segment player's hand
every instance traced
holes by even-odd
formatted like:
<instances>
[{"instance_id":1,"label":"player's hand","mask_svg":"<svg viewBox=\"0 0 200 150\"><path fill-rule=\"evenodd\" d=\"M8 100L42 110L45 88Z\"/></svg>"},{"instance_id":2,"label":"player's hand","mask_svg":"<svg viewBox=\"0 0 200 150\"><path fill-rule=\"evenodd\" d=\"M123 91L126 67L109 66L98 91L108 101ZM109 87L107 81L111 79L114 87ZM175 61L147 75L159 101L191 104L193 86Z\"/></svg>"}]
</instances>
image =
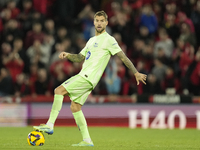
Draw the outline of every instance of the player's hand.
<instances>
[{"instance_id":1,"label":"player's hand","mask_svg":"<svg viewBox=\"0 0 200 150\"><path fill-rule=\"evenodd\" d=\"M61 52L59 55L59 58L62 59L66 58L69 53L65 52Z\"/></svg>"},{"instance_id":2,"label":"player's hand","mask_svg":"<svg viewBox=\"0 0 200 150\"><path fill-rule=\"evenodd\" d=\"M145 83L147 76L148 75L146 75L138 72L134 74L137 82L137 85L139 85L139 82L142 81L146 86L146 81Z\"/></svg>"}]
</instances>

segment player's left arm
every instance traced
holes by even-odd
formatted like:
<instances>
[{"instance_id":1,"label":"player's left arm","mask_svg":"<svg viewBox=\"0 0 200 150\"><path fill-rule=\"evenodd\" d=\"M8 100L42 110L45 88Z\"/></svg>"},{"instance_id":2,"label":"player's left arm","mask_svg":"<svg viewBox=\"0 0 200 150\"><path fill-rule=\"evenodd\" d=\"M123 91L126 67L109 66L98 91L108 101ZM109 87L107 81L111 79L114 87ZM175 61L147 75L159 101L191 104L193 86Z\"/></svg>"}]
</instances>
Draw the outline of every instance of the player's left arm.
<instances>
[{"instance_id":1,"label":"player's left arm","mask_svg":"<svg viewBox=\"0 0 200 150\"><path fill-rule=\"evenodd\" d=\"M139 85L139 81L141 81L145 84L147 83L145 82L146 80L147 75L140 73L139 73L133 64L129 59L124 53L125 52L121 51L117 53L117 55L128 68L134 73L137 83L137 85Z\"/></svg>"},{"instance_id":2,"label":"player's left arm","mask_svg":"<svg viewBox=\"0 0 200 150\"><path fill-rule=\"evenodd\" d=\"M62 59L66 58L73 62L82 62L85 58L86 57L81 54L82 53L77 54L73 54L65 52L61 52L59 55L59 58Z\"/></svg>"}]
</instances>

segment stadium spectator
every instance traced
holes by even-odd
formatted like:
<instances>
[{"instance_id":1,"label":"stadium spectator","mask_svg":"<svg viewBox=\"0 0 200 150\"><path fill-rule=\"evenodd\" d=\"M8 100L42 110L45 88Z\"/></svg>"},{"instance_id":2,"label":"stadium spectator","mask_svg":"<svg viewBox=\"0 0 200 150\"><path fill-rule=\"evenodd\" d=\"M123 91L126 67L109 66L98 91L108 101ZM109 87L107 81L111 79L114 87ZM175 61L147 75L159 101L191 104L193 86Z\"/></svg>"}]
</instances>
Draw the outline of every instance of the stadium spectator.
<instances>
[{"instance_id":1,"label":"stadium spectator","mask_svg":"<svg viewBox=\"0 0 200 150\"><path fill-rule=\"evenodd\" d=\"M32 17L33 13L35 10L33 8L32 0L21 0L19 5L20 9L21 10L19 15L17 17L21 23L22 25L22 29L25 33L30 30L31 30L32 25L33 21Z\"/></svg>"},{"instance_id":2,"label":"stadium spectator","mask_svg":"<svg viewBox=\"0 0 200 150\"><path fill-rule=\"evenodd\" d=\"M183 3L181 5L181 9L184 13L185 11L185 13L187 16L188 17L192 16L191 15L191 13L195 8L195 6L198 0L188 0L180 2Z\"/></svg>"},{"instance_id":3,"label":"stadium spectator","mask_svg":"<svg viewBox=\"0 0 200 150\"><path fill-rule=\"evenodd\" d=\"M3 22L1 17L0 19L0 32L4 31L3 30Z\"/></svg>"},{"instance_id":4,"label":"stadium spectator","mask_svg":"<svg viewBox=\"0 0 200 150\"><path fill-rule=\"evenodd\" d=\"M74 44L73 45L74 49L73 53L79 53L85 46L86 42L83 35L80 33L81 34L77 34L75 37Z\"/></svg>"},{"instance_id":5,"label":"stadium spectator","mask_svg":"<svg viewBox=\"0 0 200 150\"><path fill-rule=\"evenodd\" d=\"M128 0L124 0L122 6L123 4L123 7L124 9L129 11L129 10L133 9L131 10L138 10L142 7L143 3L143 1L139 0L132 1Z\"/></svg>"},{"instance_id":6,"label":"stadium spectator","mask_svg":"<svg viewBox=\"0 0 200 150\"><path fill-rule=\"evenodd\" d=\"M41 46L41 54L42 52L41 56L41 60L44 64L46 68L47 68L49 64L52 51L52 48L55 44L55 40L53 36L54 35L49 34L45 34L44 36L44 40L42 45Z\"/></svg>"},{"instance_id":7,"label":"stadium spectator","mask_svg":"<svg viewBox=\"0 0 200 150\"><path fill-rule=\"evenodd\" d=\"M174 47L173 41L170 39L165 29L163 28L159 28L158 35L159 33L159 41L155 42L154 55L156 58L158 55L158 49L161 48L163 50L166 57L170 58L172 54Z\"/></svg>"},{"instance_id":8,"label":"stadium spectator","mask_svg":"<svg viewBox=\"0 0 200 150\"><path fill-rule=\"evenodd\" d=\"M44 15L48 14L47 13L47 6L48 0L41 0L43 1L39 0L32 0L33 2L33 8L37 11Z\"/></svg>"},{"instance_id":9,"label":"stadium spectator","mask_svg":"<svg viewBox=\"0 0 200 150\"><path fill-rule=\"evenodd\" d=\"M169 64L169 60L170 60L168 57L167 58L163 48L162 47L158 47L157 58L161 60L164 64Z\"/></svg>"},{"instance_id":10,"label":"stadium spectator","mask_svg":"<svg viewBox=\"0 0 200 150\"><path fill-rule=\"evenodd\" d=\"M180 74L180 68L179 63L180 57L182 53L183 51L184 53L185 45L186 45L184 41L183 40L179 38L179 39L176 40L176 46L173 51L172 55L171 60L172 61L174 70L176 75Z\"/></svg>"},{"instance_id":11,"label":"stadium spectator","mask_svg":"<svg viewBox=\"0 0 200 150\"><path fill-rule=\"evenodd\" d=\"M53 35L55 39L56 32L55 28L55 24L53 20L51 19L47 19L46 21L45 19L44 26L44 33Z\"/></svg>"},{"instance_id":12,"label":"stadium spectator","mask_svg":"<svg viewBox=\"0 0 200 150\"><path fill-rule=\"evenodd\" d=\"M26 52L23 46L23 40L20 38L15 38L13 42L13 51L16 51L19 55L21 59L22 59L24 63L24 67L23 72L25 73L29 73L29 69L30 61L27 55L26 56Z\"/></svg>"},{"instance_id":13,"label":"stadium spectator","mask_svg":"<svg viewBox=\"0 0 200 150\"><path fill-rule=\"evenodd\" d=\"M131 76L133 76L132 72L128 71L127 72L128 75L125 76L127 77L123 79L122 87L123 87L122 91L122 95L131 95L137 93L137 87L135 79Z\"/></svg>"},{"instance_id":14,"label":"stadium spectator","mask_svg":"<svg viewBox=\"0 0 200 150\"><path fill-rule=\"evenodd\" d=\"M159 23L163 22L164 16L163 17L164 11L162 8L162 6L160 2L156 1L155 2L154 0L153 5L152 7L157 19L158 23Z\"/></svg>"},{"instance_id":15,"label":"stadium spectator","mask_svg":"<svg viewBox=\"0 0 200 150\"><path fill-rule=\"evenodd\" d=\"M0 14L3 24L3 25L9 21L12 17L12 13L10 9L6 8L7 9L3 9Z\"/></svg>"},{"instance_id":16,"label":"stadium spectator","mask_svg":"<svg viewBox=\"0 0 200 150\"><path fill-rule=\"evenodd\" d=\"M180 94L181 92L180 86L180 82L175 76L174 71L171 67L167 67L165 74L165 76L163 80L161 81L162 91L165 91L163 92L167 93L167 90L170 89L174 89L174 91L175 93L173 94L178 93Z\"/></svg>"},{"instance_id":17,"label":"stadium spectator","mask_svg":"<svg viewBox=\"0 0 200 150\"><path fill-rule=\"evenodd\" d=\"M38 69L37 78L34 84L34 93L32 94L37 95L43 95L50 96L52 91L52 89L49 77L47 74L47 73L46 69L42 68L40 68Z\"/></svg>"},{"instance_id":18,"label":"stadium spectator","mask_svg":"<svg viewBox=\"0 0 200 150\"><path fill-rule=\"evenodd\" d=\"M17 17L20 12L20 9L16 7L16 1L14 0L10 0L9 2L8 0L7 7L7 8L11 10L11 18L16 19L14 18L18 18Z\"/></svg>"},{"instance_id":19,"label":"stadium spectator","mask_svg":"<svg viewBox=\"0 0 200 150\"><path fill-rule=\"evenodd\" d=\"M177 6L175 2L168 2L170 3L165 3L165 9L164 18L169 14L176 15L177 13Z\"/></svg>"},{"instance_id":20,"label":"stadium spectator","mask_svg":"<svg viewBox=\"0 0 200 150\"><path fill-rule=\"evenodd\" d=\"M146 68L146 64L145 60L140 60L139 62L138 60L137 67L136 65L137 70L145 74L148 74L148 70ZM144 93L143 90L143 85L138 85L137 89L137 93L140 95Z\"/></svg>"},{"instance_id":21,"label":"stadium spectator","mask_svg":"<svg viewBox=\"0 0 200 150\"><path fill-rule=\"evenodd\" d=\"M127 52L128 57L135 63L133 64L137 64L137 62L143 58L143 50L145 46L145 42L141 39L139 38L135 38L132 42L132 46L130 47L129 48Z\"/></svg>"},{"instance_id":22,"label":"stadium spectator","mask_svg":"<svg viewBox=\"0 0 200 150\"><path fill-rule=\"evenodd\" d=\"M143 87L143 93L146 94L161 94L163 93L160 82L158 80L154 74L148 74L147 80L147 84L145 86L141 86Z\"/></svg>"},{"instance_id":23,"label":"stadium spectator","mask_svg":"<svg viewBox=\"0 0 200 150\"><path fill-rule=\"evenodd\" d=\"M130 33L130 29L128 25L129 17L127 15L122 9L121 5L117 2L112 2L111 7L112 5L113 12L113 16L109 18L110 25L111 27L112 33L119 33L121 36L123 40L122 41L127 44L128 42L129 44L130 38L128 35Z\"/></svg>"},{"instance_id":24,"label":"stadium spectator","mask_svg":"<svg viewBox=\"0 0 200 150\"><path fill-rule=\"evenodd\" d=\"M167 14L165 19L164 24L163 26L165 27L167 32L169 36L169 38L171 38L175 45L176 42L177 37L178 38L180 34L180 30L178 25L176 23L176 16L173 14Z\"/></svg>"},{"instance_id":25,"label":"stadium spectator","mask_svg":"<svg viewBox=\"0 0 200 150\"><path fill-rule=\"evenodd\" d=\"M35 83L37 79L37 75L38 69L39 69L37 64L30 64L30 70L29 68L30 72L28 75L29 79L28 83L29 82L31 94L33 94L34 96L35 90L34 83Z\"/></svg>"},{"instance_id":26,"label":"stadium spectator","mask_svg":"<svg viewBox=\"0 0 200 150\"><path fill-rule=\"evenodd\" d=\"M148 72L150 72L151 68L152 69L154 57L153 59L153 48L152 41L150 41L146 44L145 45L142 51L142 57L141 61L144 61L145 65L145 70Z\"/></svg>"},{"instance_id":27,"label":"stadium spectator","mask_svg":"<svg viewBox=\"0 0 200 150\"><path fill-rule=\"evenodd\" d=\"M188 25L189 27L188 28L190 29L191 33L194 33L195 32L194 25L191 19L187 17L185 13L183 12L178 12L177 17L177 22L179 25L180 26L184 23Z\"/></svg>"},{"instance_id":28,"label":"stadium spectator","mask_svg":"<svg viewBox=\"0 0 200 150\"><path fill-rule=\"evenodd\" d=\"M137 36L135 36L142 40L147 44L150 40L154 40L154 37L151 33L150 35L148 28L145 26L140 26L139 29L139 35Z\"/></svg>"},{"instance_id":29,"label":"stadium spectator","mask_svg":"<svg viewBox=\"0 0 200 150\"><path fill-rule=\"evenodd\" d=\"M0 64L1 68L4 67L3 63L3 59L8 56L11 52L12 50L11 45L7 42L3 42L1 45L1 52L0 50L1 54L0 57L1 55Z\"/></svg>"},{"instance_id":30,"label":"stadium spectator","mask_svg":"<svg viewBox=\"0 0 200 150\"><path fill-rule=\"evenodd\" d=\"M188 28L190 29L191 33L194 33L195 31L194 25L191 19L187 17L185 13L183 12L178 12L177 17L177 23L180 25L184 23L188 24L189 27Z\"/></svg>"},{"instance_id":31,"label":"stadium spectator","mask_svg":"<svg viewBox=\"0 0 200 150\"><path fill-rule=\"evenodd\" d=\"M56 44L58 42L62 42L66 37L67 39L68 33L67 27L66 29L64 26L60 26L62 27L59 27L56 33Z\"/></svg>"},{"instance_id":32,"label":"stadium spectator","mask_svg":"<svg viewBox=\"0 0 200 150\"><path fill-rule=\"evenodd\" d=\"M198 46L200 45L200 27L199 29L200 25L200 1L198 0L196 6L197 7L193 10L192 11L191 15L191 19L194 25L195 29L195 33L197 40L197 45L198 43L197 47Z\"/></svg>"},{"instance_id":33,"label":"stadium spectator","mask_svg":"<svg viewBox=\"0 0 200 150\"><path fill-rule=\"evenodd\" d=\"M56 22L58 25L59 26L66 26L67 28L72 27L73 18L75 13L75 1L73 0L56 0L54 3L54 10L53 8L54 15L56 18Z\"/></svg>"},{"instance_id":34,"label":"stadium spectator","mask_svg":"<svg viewBox=\"0 0 200 150\"><path fill-rule=\"evenodd\" d=\"M127 50L127 46L126 45L122 40L122 38L120 34L118 33L114 33L113 36L116 40L118 43L120 47L123 51L126 55Z\"/></svg>"},{"instance_id":35,"label":"stadium spectator","mask_svg":"<svg viewBox=\"0 0 200 150\"><path fill-rule=\"evenodd\" d=\"M186 43L188 43L194 46L196 46L196 38L193 33L192 33L188 24L186 23L182 23L181 26L180 31L181 31L180 35L179 39L180 38Z\"/></svg>"},{"instance_id":36,"label":"stadium spectator","mask_svg":"<svg viewBox=\"0 0 200 150\"><path fill-rule=\"evenodd\" d=\"M91 5L86 5L83 10L79 13L78 17L80 20L82 25L82 29L85 40L88 40L91 36L91 29L93 26L93 21L94 11L92 9Z\"/></svg>"},{"instance_id":37,"label":"stadium spectator","mask_svg":"<svg viewBox=\"0 0 200 150\"><path fill-rule=\"evenodd\" d=\"M37 40L41 43L43 43L44 37L44 33L42 31L42 27L41 23L37 22L32 25L32 30L28 32L25 39L25 43L23 44L25 44L25 48L29 48L32 44L33 46L34 41Z\"/></svg>"},{"instance_id":38,"label":"stadium spectator","mask_svg":"<svg viewBox=\"0 0 200 150\"><path fill-rule=\"evenodd\" d=\"M158 25L157 19L152 9L152 6L149 4L147 4L143 6L142 11L141 17L140 20L140 26L146 26L148 29L150 34L152 34L156 32Z\"/></svg>"},{"instance_id":39,"label":"stadium spectator","mask_svg":"<svg viewBox=\"0 0 200 150\"><path fill-rule=\"evenodd\" d=\"M65 38L62 43L66 52L69 52L74 53L74 48L72 46L72 42L70 38Z\"/></svg>"},{"instance_id":40,"label":"stadium spectator","mask_svg":"<svg viewBox=\"0 0 200 150\"><path fill-rule=\"evenodd\" d=\"M65 52L65 48L63 44L61 43L56 43L55 46L55 53L54 53L51 55L49 65L51 65L55 62L59 60L59 58L57 57L59 53L63 52L64 50Z\"/></svg>"},{"instance_id":41,"label":"stadium spectator","mask_svg":"<svg viewBox=\"0 0 200 150\"><path fill-rule=\"evenodd\" d=\"M105 81L107 90L109 95L114 95L119 94L119 93L121 89L120 86L121 88L121 80L117 73L118 72L118 68L115 58L114 58L110 59L110 60L107 67L106 66L105 75Z\"/></svg>"},{"instance_id":42,"label":"stadium spectator","mask_svg":"<svg viewBox=\"0 0 200 150\"><path fill-rule=\"evenodd\" d=\"M14 85L14 96L17 97L21 97L26 96L31 94L31 93L28 77L23 73L19 74L18 74L16 78L16 83Z\"/></svg>"},{"instance_id":43,"label":"stadium spectator","mask_svg":"<svg viewBox=\"0 0 200 150\"><path fill-rule=\"evenodd\" d=\"M181 76L184 77L186 72L187 71L190 64L191 64L195 57L195 51L194 46L191 45L187 43L185 46L184 51L181 53L179 61L179 65L181 72Z\"/></svg>"},{"instance_id":44,"label":"stadium spectator","mask_svg":"<svg viewBox=\"0 0 200 150\"><path fill-rule=\"evenodd\" d=\"M39 67L44 67L46 68L49 64L49 62L51 51L50 47L52 43L48 43L48 39L45 40L47 40L45 44L46 45L42 44L41 44L39 40L35 40L32 46L31 46L27 49L26 53L30 60L30 63L35 63L39 65Z\"/></svg>"},{"instance_id":45,"label":"stadium spectator","mask_svg":"<svg viewBox=\"0 0 200 150\"><path fill-rule=\"evenodd\" d=\"M189 90L190 93L194 95L200 95L200 48L199 48L195 56L195 58L191 64L189 66L186 73L185 80L186 84L185 82L186 85L185 87L188 91ZM188 86L188 90L187 88Z\"/></svg>"},{"instance_id":46,"label":"stadium spectator","mask_svg":"<svg viewBox=\"0 0 200 150\"><path fill-rule=\"evenodd\" d=\"M7 55L8 56L3 57L3 64L9 71L11 76L14 83L16 82L16 78L18 74L22 73L24 68L24 63L22 59L21 59L19 54L18 53L17 49L15 49L15 50Z\"/></svg>"},{"instance_id":47,"label":"stadium spectator","mask_svg":"<svg viewBox=\"0 0 200 150\"><path fill-rule=\"evenodd\" d=\"M9 96L13 94L13 90L12 92L13 89L12 87L13 87L12 79L10 75L8 70L5 68L1 68L0 71L0 97L7 96Z\"/></svg>"},{"instance_id":48,"label":"stadium spectator","mask_svg":"<svg viewBox=\"0 0 200 150\"><path fill-rule=\"evenodd\" d=\"M57 87L57 86L61 84L67 79L73 75L73 70L74 70L72 65L69 61L65 60L58 60L54 62L53 62L50 67L50 72L53 78L53 89Z\"/></svg>"},{"instance_id":49,"label":"stadium spectator","mask_svg":"<svg viewBox=\"0 0 200 150\"><path fill-rule=\"evenodd\" d=\"M121 6L119 2L117 2L113 1L111 4L111 8L112 9L108 10L108 17L110 21L110 25L111 27L118 23L119 18L117 18L117 16L122 9L121 10Z\"/></svg>"},{"instance_id":50,"label":"stadium spectator","mask_svg":"<svg viewBox=\"0 0 200 150\"><path fill-rule=\"evenodd\" d=\"M24 21L28 19L34 10L33 7L32 0L22 0L19 2L20 14L18 16L19 19Z\"/></svg>"},{"instance_id":51,"label":"stadium spectator","mask_svg":"<svg viewBox=\"0 0 200 150\"><path fill-rule=\"evenodd\" d=\"M166 73L167 66L163 64L161 60L157 58L155 58L154 61L154 67L152 69L152 74L155 75L156 78L159 82L160 84L161 82L165 77L165 73Z\"/></svg>"},{"instance_id":52,"label":"stadium spectator","mask_svg":"<svg viewBox=\"0 0 200 150\"><path fill-rule=\"evenodd\" d=\"M16 38L20 38L18 37L23 38L24 36L24 35L21 31L19 27L20 26L18 21L14 19L10 19L4 26L4 31L2 36L4 40L10 43L11 44L12 44L14 39Z\"/></svg>"}]
</instances>

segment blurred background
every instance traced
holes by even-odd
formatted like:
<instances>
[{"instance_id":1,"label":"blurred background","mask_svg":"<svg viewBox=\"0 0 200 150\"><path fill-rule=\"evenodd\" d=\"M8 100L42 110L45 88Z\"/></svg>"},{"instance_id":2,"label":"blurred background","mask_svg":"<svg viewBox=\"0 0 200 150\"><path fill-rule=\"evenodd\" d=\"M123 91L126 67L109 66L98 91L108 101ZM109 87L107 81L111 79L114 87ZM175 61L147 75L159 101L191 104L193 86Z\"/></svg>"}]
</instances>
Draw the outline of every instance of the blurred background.
<instances>
[{"instance_id":1,"label":"blurred background","mask_svg":"<svg viewBox=\"0 0 200 150\"><path fill-rule=\"evenodd\" d=\"M137 86L134 76L116 56L112 57L99 83L88 98L86 104L83 108L89 125L110 125L129 126L134 127L134 125L130 125L131 119L135 118L139 125L143 126L142 121L137 120L148 116L149 120L148 125L158 116L164 119L165 124L171 123L184 128L184 120L180 119L185 117L185 127L195 127L200 128L200 112L198 103L200 103L200 0L0 0L0 7L0 105L0 126L7 126L5 125L18 126L31 125L45 122L48 118L53 100L53 92L56 87L66 80L80 71L82 63L73 63L68 60L60 60L58 56L60 52L64 51L72 53L79 53L90 37L94 36L95 32L93 24L93 17L95 13L100 10L104 10L107 14L109 23L106 30L110 34L115 37L121 48L133 63L139 72L147 74L147 85L141 84ZM58 125L76 125L69 109L70 99L65 96L63 108L56 123ZM167 128L167 126L163 126L159 128ZM143 111L148 109L148 113Z\"/></svg>"}]
</instances>

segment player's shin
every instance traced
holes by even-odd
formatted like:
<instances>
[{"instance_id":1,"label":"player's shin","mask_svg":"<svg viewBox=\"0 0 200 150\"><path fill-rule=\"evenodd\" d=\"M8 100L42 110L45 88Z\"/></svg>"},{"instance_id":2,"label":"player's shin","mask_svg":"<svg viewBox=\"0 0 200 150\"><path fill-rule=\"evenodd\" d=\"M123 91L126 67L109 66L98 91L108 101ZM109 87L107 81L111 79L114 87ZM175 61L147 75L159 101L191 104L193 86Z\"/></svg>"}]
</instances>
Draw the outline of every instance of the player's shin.
<instances>
[{"instance_id":1,"label":"player's shin","mask_svg":"<svg viewBox=\"0 0 200 150\"><path fill-rule=\"evenodd\" d=\"M53 128L54 126L54 124L60 111L61 110L64 96L63 95L59 95L55 94L54 96L54 100L51 111L49 119L46 124L50 127Z\"/></svg>"},{"instance_id":2,"label":"player's shin","mask_svg":"<svg viewBox=\"0 0 200 150\"><path fill-rule=\"evenodd\" d=\"M77 125L78 126L84 141L88 143L91 143L92 142L90 137L87 125L86 120L82 111L81 109L80 111L73 113L73 115Z\"/></svg>"}]
</instances>

